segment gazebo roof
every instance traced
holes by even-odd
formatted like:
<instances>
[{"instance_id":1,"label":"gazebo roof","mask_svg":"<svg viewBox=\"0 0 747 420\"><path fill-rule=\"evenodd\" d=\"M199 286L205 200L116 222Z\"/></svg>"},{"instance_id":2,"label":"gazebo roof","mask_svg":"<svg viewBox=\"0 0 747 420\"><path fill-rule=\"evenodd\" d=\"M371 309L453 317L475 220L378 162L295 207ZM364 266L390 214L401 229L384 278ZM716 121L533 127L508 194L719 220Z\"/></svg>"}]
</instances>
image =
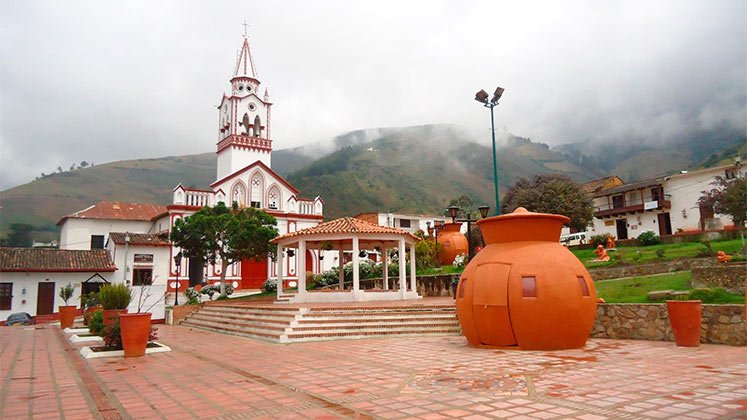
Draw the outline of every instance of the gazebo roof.
<instances>
[{"instance_id":1,"label":"gazebo roof","mask_svg":"<svg viewBox=\"0 0 747 420\"><path fill-rule=\"evenodd\" d=\"M419 240L418 237L406 231L400 229L382 226L374 224L350 217L346 217L322 223L313 227L308 228L286 234L273 239L274 243L301 236L322 235L326 234L330 235L341 234L353 235L358 234L394 234L409 237L415 240Z\"/></svg>"}]
</instances>

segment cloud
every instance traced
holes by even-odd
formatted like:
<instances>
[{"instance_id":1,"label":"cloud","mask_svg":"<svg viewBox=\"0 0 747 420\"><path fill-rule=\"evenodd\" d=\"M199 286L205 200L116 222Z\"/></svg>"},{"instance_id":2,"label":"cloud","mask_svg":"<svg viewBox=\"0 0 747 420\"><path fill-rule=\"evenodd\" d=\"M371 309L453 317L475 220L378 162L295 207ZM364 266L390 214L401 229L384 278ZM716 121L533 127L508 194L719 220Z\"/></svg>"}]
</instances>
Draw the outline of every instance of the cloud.
<instances>
[{"instance_id":1,"label":"cloud","mask_svg":"<svg viewBox=\"0 0 747 420\"><path fill-rule=\"evenodd\" d=\"M692 131L727 126L745 130L746 113L747 31L743 22L747 9L745 1L574 2L471 2L464 4L443 1L289 2L254 1L216 2L58 2L2 2L0 10L0 148L0 189L32 180L36 175L83 160L97 162L214 151L217 135L215 106L226 89L241 36L241 21L248 20L252 51L259 75L274 101L272 127L275 149L305 145L356 129L436 123L457 123L486 134L490 117L472 98L476 90L505 86L506 92L496 112L496 125L513 133L554 144L573 141L622 142L632 138L648 142L667 141Z\"/></svg>"}]
</instances>

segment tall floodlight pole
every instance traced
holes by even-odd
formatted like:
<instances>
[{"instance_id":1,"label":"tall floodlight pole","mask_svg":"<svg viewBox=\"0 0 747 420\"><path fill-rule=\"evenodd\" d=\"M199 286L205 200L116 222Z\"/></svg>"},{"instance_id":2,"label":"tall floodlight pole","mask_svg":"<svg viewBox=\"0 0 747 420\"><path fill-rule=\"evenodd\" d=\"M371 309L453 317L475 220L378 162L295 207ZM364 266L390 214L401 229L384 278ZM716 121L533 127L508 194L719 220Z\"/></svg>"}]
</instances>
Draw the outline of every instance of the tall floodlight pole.
<instances>
[{"instance_id":1,"label":"tall floodlight pole","mask_svg":"<svg viewBox=\"0 0 747 420\"><path fill-rule=\"evenodd\" d=\"M490 109L491 119L492 146L493 158L494 185L496 208L496 216L501 214L498 182L497 161L497 155L495 135L494 113L493 109L497 104L504 91L503 87L497 87L492 98L488 100L489 94L483 90L476 93L475 100L483 104L483 106Z\"/></svg>"}]
</instances>

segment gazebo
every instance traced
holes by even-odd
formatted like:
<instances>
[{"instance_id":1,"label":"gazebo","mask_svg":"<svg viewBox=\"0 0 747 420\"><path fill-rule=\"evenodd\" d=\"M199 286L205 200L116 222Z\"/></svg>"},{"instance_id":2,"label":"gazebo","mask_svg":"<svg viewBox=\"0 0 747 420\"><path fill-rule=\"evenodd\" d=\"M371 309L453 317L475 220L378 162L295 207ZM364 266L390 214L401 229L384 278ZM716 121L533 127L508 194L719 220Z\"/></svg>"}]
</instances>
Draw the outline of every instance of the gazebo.
<instances>
[{"instance_id":1,"label":"gazebo","mask_svg":"<svg viewBox=\"0 0 747 420\"><path fill-rule=\"evenodd\" d=\"M277 244L277 294L279 299L283 292L283 284L284 252L286 248L296 248L297 252L295 272L298 273L298 293L291 297L290 303L315 302L356 302L369 301L418 299L416 284L415 244L419 239L412 234L403 230L373 224L354 218L346 217L319 224L313 227L285 234L274 239L273 243ZM339 291L306 291L306 276L300 274L305 271L307 254L307 250L317 250L321 253L337 250L340 276L340 284ZM360 289L360 252L367 249L380 249L383 257L383 290L369 292ZM388 266L390 249L397 249L400 260L398 278L398 290L389 290L389 279ZM352 251L353 275L352 290L344 291L344 251ZM406 245L410 249L410 279L408 288L405 259Z\"/></svg>"}]
</instances>

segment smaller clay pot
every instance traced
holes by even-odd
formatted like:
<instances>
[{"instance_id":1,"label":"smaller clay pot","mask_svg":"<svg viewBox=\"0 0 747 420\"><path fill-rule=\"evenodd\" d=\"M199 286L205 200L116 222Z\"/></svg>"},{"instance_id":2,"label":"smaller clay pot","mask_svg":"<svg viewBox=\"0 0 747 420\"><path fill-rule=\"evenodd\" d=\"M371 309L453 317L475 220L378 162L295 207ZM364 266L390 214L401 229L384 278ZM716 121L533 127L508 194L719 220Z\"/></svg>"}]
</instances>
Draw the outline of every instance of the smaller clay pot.
<instances>
[{"instance_id":1,"label":"smaller clay pot","mask_svg":"<svg viewBox=\"0 0 747 420\"><path fill-rule=\"evenodd\" d=\"M107 327L113 325L117 317L121 314L125 314L129 311L126 309L121 309L111 310L103 309L103 323L104 327Z\"/></svg>"},{"instance_id":2,"label":"smaller clay pot","mask_svg":"<svg viewBox=\"0 0 747 420\"><path fill-rule=\"evenodd\" d=\"M701 314L702 308L701 301L697 300L683 301L667 300L667 311L670 322L675 338L676 345L686 347L698 347L700 344L701 322Z\"/></svg>"},{"instance_id":3,"label":"smaller clay pot","mask_svg":"<svg viewBox=\"0 0 747 420\"><path fill-rule=\"evenodd\" d=\"M68 328L72 328L75 318L77 314L77 306L59 306L60 322L60 327L63 329Z\"/></svg>"},{"instance_id":4,"label":"smaller clay pot","mask_svg":"<svg viewBox=\"0 0 747 420\"><path fill-rule=\"evenodd\" d=\"M144 356L150 334L151 322L151 313L137 313L133 314L120 314L120 325L123 349L125 357L139 357Z\"/></svg>"}]
</instances>

